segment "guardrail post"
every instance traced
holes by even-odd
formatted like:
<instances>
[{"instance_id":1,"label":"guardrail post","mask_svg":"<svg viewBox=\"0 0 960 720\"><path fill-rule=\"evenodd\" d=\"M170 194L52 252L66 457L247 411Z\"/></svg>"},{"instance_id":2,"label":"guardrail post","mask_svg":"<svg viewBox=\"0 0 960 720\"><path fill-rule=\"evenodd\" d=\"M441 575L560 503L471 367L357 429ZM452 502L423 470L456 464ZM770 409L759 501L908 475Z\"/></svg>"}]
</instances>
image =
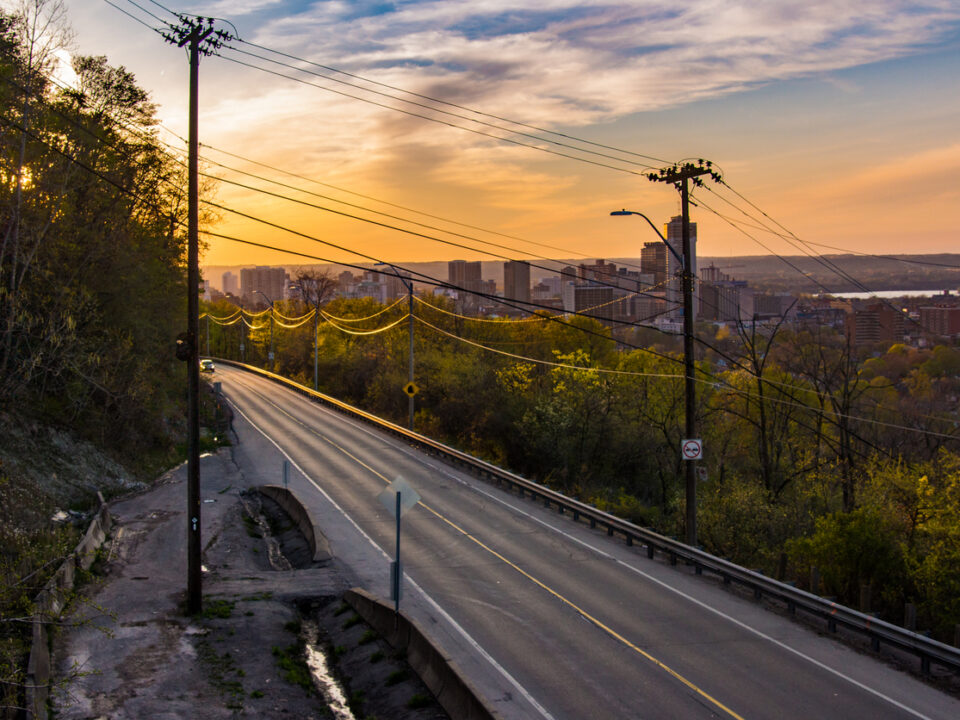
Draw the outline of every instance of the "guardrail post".
<instances>
[{"instance_id":1,"label":"guardrail post","mask_svg":"<svg viewBox=\"0 0 960 720\"><path fill-rule=\"evenodd\" d=\"M646 546L648 559L652 559L654 558L655 550L654 546L650 543L648 542Z\"/></svg>"},{"instance_id":2,"label":"guardrail post","mask_svg":"<svg viewBox=\"0 0 960 720\"><path fill-rule=\"evenodd\" d=\"M924 655L921 658L921 670L922 674L927 675L930 673L930 660L928 656Z\"/></svg>"},{"instance_id":3,"label":"guardrail post","mask_svg":"<svg viewBox=\"0 0 960 720\"><path fill-rule=\"evenodd\" d=\"M613 536L614 532L614 530L613 526L608 524L607 527L607 535L609 536Z\"/></svg>"},{"instance_id":4,"label":"guardrail post","mask_svg":"<svg viewBox=\"0 0 960 720\"><path fill-rule=\"evenodd\" d=\"M904 614L904 626L907 630L916 631L916 606L911 602L905 603Z\"/></svg>"},{"instance_id":5,"label":"guardrail post","mask_svg":"<svg viewBox=\"0 0 960 720\"><path fill-rule=\"evenodd\" d=\"M694 563L695 574L698 575L702 575L702 566L698 563Z\"/></svg>"},{"instance_id":6,"label":"guardrail post","mask_svg":"<svg viewBox=\"0 0 960 720\"><path fill-rule=\"evenodd\" d=\"M595 530L596 526L596 520L593 516L590 519L590 528Z\"/></svg>"},{"instance_id":7,"label":"guardrail post","mask_svg":"<svg viewBox=\"0 0 960 720\"><path fill-rule=\"evenodd\" d=\"M626 532L625 536L626 540L626 544L629 548L633 546L633 536Z\"/></svg>"},{"instance_id":8,"label":"guardrail post","mask_svg":"<svg viewBox=\"0 0 960 720\"><path fill-rule=\"evenodd\" d=\"M670 564L674 567L677 563L677 557L675 553L671 551L670 554Z\"/></svg>"},{"instance_id":9,"label":"guardrail post","mask_svg":"<svg viewBox=\"0 0 960 720\"><path fill-rule=\"evenodd\" d=\"M579 520L580 514L578 510L574 509L573 512L573 518L574 522L580 521Z\"/></svg>"},{"instance_id":10,"label":"guardrail post","mask_svg":"<svg viewBox=\"0 0 960 720\"><path fill-rule=\"evenodd\" d=\"M953 643L954 647L960 648L960 624L955 625L955 629Z\"/></svg>"}]
</instances>

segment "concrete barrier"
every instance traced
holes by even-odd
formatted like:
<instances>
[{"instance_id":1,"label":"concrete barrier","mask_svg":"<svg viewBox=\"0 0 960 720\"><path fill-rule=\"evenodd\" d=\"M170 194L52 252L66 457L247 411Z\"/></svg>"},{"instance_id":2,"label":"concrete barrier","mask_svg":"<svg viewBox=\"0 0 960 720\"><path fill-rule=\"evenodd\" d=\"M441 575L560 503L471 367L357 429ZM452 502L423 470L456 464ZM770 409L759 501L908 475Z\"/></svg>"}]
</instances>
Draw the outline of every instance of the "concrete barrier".
<instances>
[{"instance_id":1,"label":"concrete barrier","mask_svg":"<svg viewBox=\"0 0 960 720\"><path fill-rule=\"evenodd\" d=\"M314 522L299 497L290 489L282 486L274 485L263 485L256 488L258 492L276 502L293 520L310 545L314 562L322 562L330 559L331 555L328 543L320 528Z\"/></svg>"},{"instance_id":2,"label":"concrete barrier","mask_svg":"<svg viewBox=\"0 0 960 720\"><path fill-rule=\"evenodd\" d=\"M417 624L402 614L395 615L393 607L363 589L355 588L346 592L343 600L396 650L405 651L408 663L434 695L443 708L453 720L493 720L501 717L481 696L466 678L453 661L441 652Z\"/></svg>"},{"instance_id":3,"label":"concrete barrier","mask_svg":"<svg viewBox=\"0 0 960 720\"><path fill-rule=\"evenodd\" d=\"M47 702L49 698L52 674L49 637L47 627L49 622L58 618L69 600L70 594L73 589L77 566L88 571L94 561L97 551L104 541L111 527L111 518L102 494L98 493L99 509L82 539L73 552L50 578L34 600L33 631L25 685L26 717L43 720L48 718Z\"/></svg>"}]
</instances>

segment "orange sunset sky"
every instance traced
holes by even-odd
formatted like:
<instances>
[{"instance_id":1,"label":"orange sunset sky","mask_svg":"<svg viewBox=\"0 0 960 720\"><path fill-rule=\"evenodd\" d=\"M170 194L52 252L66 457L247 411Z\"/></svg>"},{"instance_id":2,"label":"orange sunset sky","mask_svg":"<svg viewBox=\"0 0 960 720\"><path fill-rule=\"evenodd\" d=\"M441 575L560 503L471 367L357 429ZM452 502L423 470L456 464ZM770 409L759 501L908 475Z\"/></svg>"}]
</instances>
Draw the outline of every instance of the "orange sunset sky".
<instances>
[{"instance_id":1,"label":"orange sunset sky","mask_svg":"<svg viewBox=\"0 0 960 720\"><path fill-rule=\"evenodd\" d=\"M925 253L958 251L960 236L960 3L953 1L718 2L714 0L607 2L546 0L534 6L510 1L296 2L273 0L172 4L140 0L69 0L66 7L75 32L74 53L103 55L132 71L158 104L163 128L186 135L187 57L155 31L178 20L167 10L212 16L241 39L201 63L200 131L207 171L219 177L476 248L469 251L219 182L213 194L218 204L385 261L554 257L637 257L643 242L657 239L641 219L609 217L619 207L642 211L660 225L679 210L676 191L643 178L645 169L692 157L716 162L731 187L697 191L701 206L693 209L701 256L802 252L758 225L778 223L809 244L801 248L813 252ZM362 257L222 212L215 232L339 261L363 262ZM298 264L305 260L213 238L202 260L205 265ZM496 139L449 125L467 126L508 140ZM559 157L524 145L533 145L576 157ZM524 241L554 245L550 251ZM183 145L164 130L163 139Z\"/></svg>"}]
</instances>

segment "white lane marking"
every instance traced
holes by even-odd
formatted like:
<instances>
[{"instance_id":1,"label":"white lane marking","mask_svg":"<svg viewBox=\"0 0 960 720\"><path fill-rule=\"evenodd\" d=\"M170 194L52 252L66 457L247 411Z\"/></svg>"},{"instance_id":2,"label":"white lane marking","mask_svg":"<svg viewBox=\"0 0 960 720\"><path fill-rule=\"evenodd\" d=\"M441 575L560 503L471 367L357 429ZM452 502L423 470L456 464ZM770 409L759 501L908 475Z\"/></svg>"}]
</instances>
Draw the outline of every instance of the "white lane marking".
<instances>
[{"instance_id":1,"label":"white lane marking","mask_svg":"<svg viewBox=\"0 0 960 720\"><path fill-rule=\"evenodd\" d=\"M421 464L476 492L526 518L605 558L609 559L638 575L706 610L812 664L829 673L922 720L933 719L885 694L808 655L724 612L715 608L593 545L574 536L562 529L538 518L526 511L468 481L454 475L446 469L434 466L417 453L389 438L385 438L355 421L316 403L310 403L312 407L317 407L341 419L356 429L382 442L393 449L402 453Z\"/></svg>"},{"instance_id":2,"label":"white lane marking","mask_svg":"<svg viewBox=\"0 0 960 720\"><path fill-rule=\"evenodd\" d=\"M619 565L669 591L749 632L779 647L878 698L922 720L933 720L918 711L834 668L720 610L715 608L593 545L570 534L564 530L538 518L526 511L468 481L454 475L445 468L441 468L429 463L417 453L389 438L385 438L348 418L343 418L356 429L372 437L380 440L393 449L402 453L421 464L476 492L526 518L605 558L612 560ZM314 406L333 414L328 408L311 403Z\"/></svg>"},{"instance_id":3,"label":"white lane marking","mask_svg":"<svg viewBox=\"0 0 960 720\"><path fill-rule=\"evenodd\" d=\"M429 604L439 614L488 662L547 720L555 720L551 714L501 665L453 618L428 594L413 579L408 577L410 584ZM240 408L235 406L238 413L285 457L298 472L320 492L323 496L369 543L378 552L386 559L390 559L386 552L358 525L324 489L311 477L262 429L247 416Z\"/></svg>"}]
</instances>

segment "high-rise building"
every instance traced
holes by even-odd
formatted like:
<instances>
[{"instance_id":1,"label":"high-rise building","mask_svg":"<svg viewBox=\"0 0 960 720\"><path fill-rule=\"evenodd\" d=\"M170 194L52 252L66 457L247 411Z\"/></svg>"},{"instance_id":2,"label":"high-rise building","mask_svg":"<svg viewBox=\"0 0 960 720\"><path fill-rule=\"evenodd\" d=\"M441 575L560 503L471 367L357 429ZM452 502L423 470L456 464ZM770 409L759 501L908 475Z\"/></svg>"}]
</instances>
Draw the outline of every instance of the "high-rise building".
<instances>
[{"instance_id":1,"label":"high-rise building","mask_svg":"<svg viewBox=\"0 0 960 720\"><path fill-rule=\"evenodd\" d=\"M937 336L957 336L960 332L960 307L946 304L939 304L931 306L923 306L919 307L920 326L927 332Z\"/></svg>"},{"instance_id":2,"label":"high-rise building","mask_svg":"<svg viewBox=\"0 0 960 720\"><path fill-rule=\"evenodd\" d=\"M408 294L408 283L412 284L410 271L396 270L396 274L387 273L382 276L381 280L385 286L385 290L384 295L387 302L391 301Z\"/></svg>"},{"instance_id":3,"label":"high-rise building","mask_svg":"<svg viewBox=\"0 0 960 720\"><path fill-rule=\"evenodd\" d=\"M603 259L598 259L594 264L580 264L578 268L578 276L581 282L593 282L599 284L605 284L616 285L617 277L617 266L612 263L605 263Z\"/></svg>"},{"instance_id":4,"label":"high-rise building","mask_svg":"<svg viewBox=\"0 0 960 720\"><path fill-rule=\"evenodd\" d=\"M645 242L641 252L641 273L652 275L654 285L660 286L666 281L667 275L667 257L668 251L666 245L662 242Z\"/></svg>"},{"instance_id":5,"label":"high-rise building","mask_svg":"<svg viewBox=\"0 0 960 720\"><path fill-rule=\"evenodd\" d=\"M242 300L249 305L269 304L264 295L272 301L276 302L285 299L289 278L283 267L256 266L252 268L243 268L240 272L240 292Z\"/></svg>"},{"instance_id":6,"label":"high-rise building","mask_svg":"<svg viewBox=\"0 0 960 720\"><path fill-rule=\"evenodd\" d=\"M529 302L531 298L530 283L530 266L528 262L522 261L508 261L504 263L504 298L514 300L521 302Z\"/></svg>"},{"instance_id":7,"label":"high-rise building","mask_svg":"<svg viewBox=\"0 0 960 720\"><path fill-rule=\"evenodd\" d=\"M461 260L455 260L448 263L448 282L456 289L461 288L469 293L474 292L479 292L481 288L482 278L481 262L477 261L470 262Z\"/></svg>"},{"instance_id":8,"label":"high-rise building","mask_svg":"<svg viewBox=\"0 0 960 720\"><path fill-rule=\"evenodd\" d=\"M667 273L668 285L667 300L676 304L677 309L674 315L683 316L683 299L681 269L680 260L683 256L682 221L682 216L674 216L666 226L666 238L669 245L675 252L667 252ZM691 221L689 225L690 247L690 256L687 260L690 274L694 279L694 299L692 311L695 319L698 303L698 290L696 286L697 268L697 255L696 251L697 233L697 224Z\"/></svg>"},{"instance_id":9,"label":"high-rise building","mask_svg":"<svg viewBox=\"0 0 960 720\"><path fill-rule=\"evenodd\" d=\"M846 331L852 344L859 345L882 342L897 343L904 341L904 314L893 308L881 303L875 303L859 307L854 309L846 324Z\"/></svg>"},{"instance_id":10,"label":"high-rise building","mask_svg":"<svg viewBox=\"0 0 960 720\"><path fill-rule=\"evenodd\" d=\"M238 295L239 291L239 279L235 274L229 271L227 271L222 274L222 283L221 288L224 295Z\"/></svg>"}]
</instances>

